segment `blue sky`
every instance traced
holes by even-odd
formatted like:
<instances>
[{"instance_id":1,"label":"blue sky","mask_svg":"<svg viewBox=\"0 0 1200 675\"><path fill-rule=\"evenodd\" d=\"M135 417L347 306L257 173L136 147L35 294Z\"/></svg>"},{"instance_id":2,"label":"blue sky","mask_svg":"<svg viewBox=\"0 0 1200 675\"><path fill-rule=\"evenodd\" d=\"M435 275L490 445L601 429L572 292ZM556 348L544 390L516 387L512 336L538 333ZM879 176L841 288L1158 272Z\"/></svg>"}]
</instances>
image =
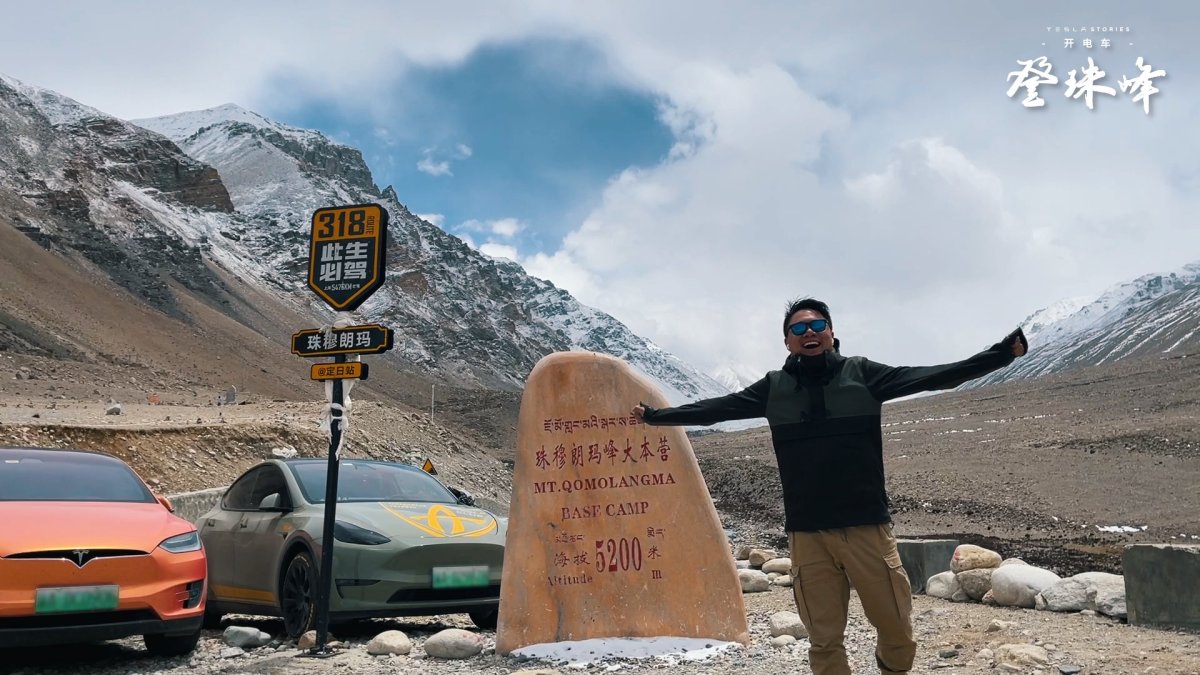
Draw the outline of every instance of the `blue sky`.
<instances>
[{"instance_id":1,"label":"blue sky","mask_svg":"<svg viewBox=\"0 0 1200 675\"><path fill-rule=\"evenodd\" d=\"M381 187L393 183L403 203L488 254L509 257L706 372L730 367L751 375L779 365L784 355L779 315L788 298L811 294L830 302L843 351L894 364L918 365L960 359L997 340L1032 312L1066 298L1096 295L1112 284L1200 260L1200 136L1194 129L1200 114L1200 4L1136 5L1115 0L985 3L871 0L856 3L690 0L577 3L528 1L440 3L363 0L337 6L306 0L186 5L136 0L96 7L62 1L14 5L5 15L15 26L55 26L55 30L17 30L0 43L0 71L130 120L234 102L289 124L316 128L361 149ZM1165 72L1148 116L1130 94L1100 95L1093 110L1067 95L1070 70L1081 76L1089 55L1105 72L1108 87L1135 74L1138 55ZM1047 57L1059 82L1039 88L1047 106L1033 110L1007 94L1009 74L1039 55Z\"/></svg>"},{"instance_id":2,"label":"blue sky","mask_svg":"<svg viewBox=\"0 0 1200 675\"><path fill-rule=\"evenodd\" d=\"M362 149L380 187L392 186L414 213L438 215L438 225L481 244L493 237L528 253L552 253L563 238L596 205L608 179L631 166L654 166L665 159L673 143L672 134L659 118L659 97L606 77L602 54L582 41L531 39L508 44L483 46L458 64L411 67L396 79L386 79L363 91L363 96L402 101L394 116L379 120L362 117L349 100L303 96L271 96L261 113L291 125L332 131L338 140ZM512 237L497 236L488 225L496 220L515 221L520 230ZM286 77L268 86L282 93L294 89Z\"/></svg>"}]
</instances>

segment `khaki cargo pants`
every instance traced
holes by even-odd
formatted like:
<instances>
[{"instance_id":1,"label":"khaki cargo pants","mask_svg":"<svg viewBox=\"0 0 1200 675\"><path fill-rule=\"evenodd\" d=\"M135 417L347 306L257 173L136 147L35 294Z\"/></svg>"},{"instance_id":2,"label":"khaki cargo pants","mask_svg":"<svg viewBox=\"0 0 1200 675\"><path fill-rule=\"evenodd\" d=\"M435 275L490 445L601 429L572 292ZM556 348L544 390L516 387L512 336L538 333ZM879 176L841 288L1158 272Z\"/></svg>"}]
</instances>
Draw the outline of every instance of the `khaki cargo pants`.
<instances>
[{"instance_id":1,"label":"khaki cargo pants","mask_svg":"<svg viewBox=\"0 0 1200 675\"><path fill-rule=\"evenodd\" d=\"M851 675L843 642L847 618L851 582L859 597L867 619L877 630L876 661L882 673L905 673L911 669L916 650L911 621L911 585L900 560L891 526L879 524L810 532L788 532L792 565L793 589L799 613L810 637L809 659L814 675Z\"/></svg>"}]
</instances>

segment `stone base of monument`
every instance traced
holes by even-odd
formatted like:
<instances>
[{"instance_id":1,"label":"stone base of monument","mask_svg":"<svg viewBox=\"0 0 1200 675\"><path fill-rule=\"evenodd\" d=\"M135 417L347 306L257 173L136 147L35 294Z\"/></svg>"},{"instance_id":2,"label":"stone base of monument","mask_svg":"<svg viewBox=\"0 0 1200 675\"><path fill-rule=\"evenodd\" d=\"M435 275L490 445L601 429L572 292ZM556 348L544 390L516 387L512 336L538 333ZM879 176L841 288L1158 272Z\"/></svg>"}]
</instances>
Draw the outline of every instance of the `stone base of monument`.
<instances>
[{"instance_id":1,"label":"stone base of monument","mask_svg":"<svg viewBox=\"0 0 1200 675\"><path fill-rule=\"evenodd\" d=\"M950 570L950 563L955 549L959 544L958 540L948 539L923 540L905 539L897 539L897 547L904 568L909 578L913 593L924 593L926 580L939 573Z\"/></svg>"},{"instance_id":2,"label":"stone base of monument","mask_svg":"<svg viewBox=\"0 0 1200 675\"><path fill-rule=\"evenodd\" d=\"M1200 629L1200 554L1200 545L1150 544L1128 545L1123 555L1122 564L1125 582L1128 623L1136 625Z\"/></svg>"}]
</instances>

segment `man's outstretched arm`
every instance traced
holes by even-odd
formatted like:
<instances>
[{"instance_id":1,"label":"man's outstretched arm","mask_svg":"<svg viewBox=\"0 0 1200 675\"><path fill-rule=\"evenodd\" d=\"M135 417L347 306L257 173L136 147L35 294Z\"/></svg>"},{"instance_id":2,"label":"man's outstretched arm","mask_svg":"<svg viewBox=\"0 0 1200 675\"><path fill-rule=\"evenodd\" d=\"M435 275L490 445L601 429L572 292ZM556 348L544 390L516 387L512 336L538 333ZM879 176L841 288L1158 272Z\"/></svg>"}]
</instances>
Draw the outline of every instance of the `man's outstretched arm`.
<instances>
[{"instance_id":1,"label":"man's outstretched arm","mask_svg":"<svg viewBox=\"0 0 1200 675\"><path fill-rule=\"evenodd\" d=\"M753 418L765 416L770 386L768 378L765 377L740 392L703 400L677 407L657 409L641 404L632 408L632 414L650 425L678 426L683 425L708 425L724 421Z\"/></svg>"},{"instance_id":2,"label":"man's outstretched arm","mask_svg":"<svg viewBox=\"0 0 1200 675\"><path fill-rule=\"evenodd\" d=\"M1019 327L999 342L965 360L944 365L917 367L894 367L869 361L865 363L866 384L877 400L885 401L924 391L949 389L1008 365L1017 357L1024 355L1028 349L1028 342Z\"/></svg>"}]
</instances>

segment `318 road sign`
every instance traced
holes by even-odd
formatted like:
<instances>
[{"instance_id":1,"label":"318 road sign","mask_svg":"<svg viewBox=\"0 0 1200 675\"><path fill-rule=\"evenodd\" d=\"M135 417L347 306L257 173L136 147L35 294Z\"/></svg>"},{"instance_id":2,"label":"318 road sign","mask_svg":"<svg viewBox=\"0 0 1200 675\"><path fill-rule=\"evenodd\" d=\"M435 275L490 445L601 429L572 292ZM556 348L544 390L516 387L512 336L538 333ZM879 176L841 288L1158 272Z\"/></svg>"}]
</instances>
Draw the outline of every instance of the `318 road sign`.
<instances>
[{"instance_id":1,"label":"318 road sign","mask_svg":"<svg viewBox=\"0 0 1200 675\"><path fill-rule=\"evenodd\" d=\"M351 311L363 303L384 282L388 216L388 212L375 203L317 209L313 215L310 242L308 285L320 298L336 311Z\"/></svg>"}]
</instances>

